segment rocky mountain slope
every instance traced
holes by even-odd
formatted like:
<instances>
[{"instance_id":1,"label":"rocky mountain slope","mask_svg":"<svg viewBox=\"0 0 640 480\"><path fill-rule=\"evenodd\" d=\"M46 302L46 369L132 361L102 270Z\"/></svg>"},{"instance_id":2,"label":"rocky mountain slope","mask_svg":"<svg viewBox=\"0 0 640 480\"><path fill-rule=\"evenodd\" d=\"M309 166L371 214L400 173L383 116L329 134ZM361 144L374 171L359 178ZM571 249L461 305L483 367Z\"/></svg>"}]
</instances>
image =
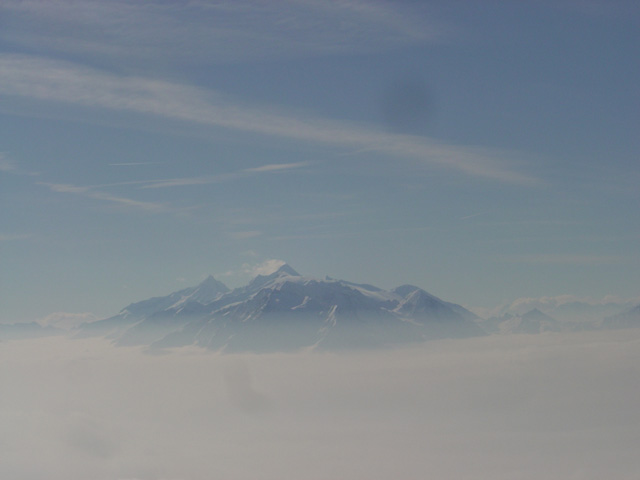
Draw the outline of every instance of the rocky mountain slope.
<instances>
[{"instance_id":1,"label":"rocky mountain slope","mask_svg":"<svg viewBox=\"0 0 640 480\"><path fill-rule=\"evenodd\" d=\"M286 264L270 275L260 275L247 285L231 291L211 277L196 287L132 304L113 317L81 325L76 336L106 336L119 345L149 345L155 348L177 347L194 344L215 350L234 351L281 351L305 349L342 349L387 346L438 338L455 338L481 335L485 332L476 324L477 316L462 307L442 300L415 286L405 285L390 291L331 278L319 279L301 276Z\"/></svg>"}]
</instances>

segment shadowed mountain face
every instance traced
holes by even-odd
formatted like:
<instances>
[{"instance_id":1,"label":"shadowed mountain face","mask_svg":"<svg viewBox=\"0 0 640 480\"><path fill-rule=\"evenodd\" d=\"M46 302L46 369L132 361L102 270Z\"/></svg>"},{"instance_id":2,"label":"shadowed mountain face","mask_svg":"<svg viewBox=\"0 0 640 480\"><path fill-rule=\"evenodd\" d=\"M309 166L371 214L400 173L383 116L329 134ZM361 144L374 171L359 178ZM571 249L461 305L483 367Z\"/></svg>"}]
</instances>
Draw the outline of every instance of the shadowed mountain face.
<instances>
[{"instance_id":1,"label":"shadowed mountain face","mask_svg":"<svg viewBox=\"0 0 640 480\"><path fill-rule=\"evenodd\" d=\"M81 325L77 336L106 336L119 345L149 345L155 348L176 347L194 344L214 350L268 352L306 349L329 350L382 347L439 338L467 337L485 334L475 323L476 316L461 306L445 302L417 287L406 285L389 292L376 287L327 278L322 280L301 276L287 264L269 275L259 275L246 286L230 291L212 276L196 287L132 304L113 317Z\"/></svg>"},{"instance_id":2,"label":"shadowed mountain face","mask_svg":"<svg viewBox=\"0 0 640 480\"><path fill-rule=\"evenodd\" d=\"M162 337L175 329L176 325L183 324L196 316L200 316L208 311L202 307L220 298L230 290L222 283L210 276L197 286L178 291L163 297L156 297L131 304L112 317L106 319L88 323L81 325L76 336L80 337L103 336L116 339L123 344L142 344L149 343ZM125 331L127 339L123 338Z\"/></svg>"}]
</instances>

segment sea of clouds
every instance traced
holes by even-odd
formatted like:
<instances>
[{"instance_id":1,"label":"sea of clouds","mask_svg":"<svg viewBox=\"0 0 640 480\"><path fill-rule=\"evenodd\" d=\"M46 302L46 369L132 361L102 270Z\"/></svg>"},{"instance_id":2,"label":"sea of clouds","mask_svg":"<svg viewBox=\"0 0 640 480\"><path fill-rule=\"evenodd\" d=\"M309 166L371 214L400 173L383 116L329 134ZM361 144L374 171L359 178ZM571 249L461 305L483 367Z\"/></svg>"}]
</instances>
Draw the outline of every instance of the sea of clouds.
<instances>
[{"instance_id":1,"label":"sea of clouds","mask_svg":"<svg viewBox=\"0 0 640 480\"><path fill-rule=\"evenodd\" d=\"M501 336L433 342L410 348L370 352L225 355L189 348L153 356L135 348L116 348L105 341L50 338L0 343L0 478L14 479L81 480L338 479L353 480L446 478L459 480L636 479L640 464L637 454L640 449L640 330Z\"/></svg>"}]
</instances>

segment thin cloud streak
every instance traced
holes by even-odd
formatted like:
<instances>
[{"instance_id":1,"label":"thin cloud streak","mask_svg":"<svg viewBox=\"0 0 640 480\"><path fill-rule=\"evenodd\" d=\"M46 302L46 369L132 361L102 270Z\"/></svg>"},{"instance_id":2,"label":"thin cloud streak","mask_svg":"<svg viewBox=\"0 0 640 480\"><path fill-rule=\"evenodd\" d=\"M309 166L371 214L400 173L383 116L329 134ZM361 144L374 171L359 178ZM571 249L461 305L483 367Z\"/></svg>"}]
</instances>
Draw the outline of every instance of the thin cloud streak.
<instances>
[{"instance_id":1,"label":"thin cloud streak","mask_svg":"<svg viewBox=\"0 0 640 480\"><path fill-rule=\"evenodd\" d=\"M74 194L83 196L87 198L113 203L126 208L152 213L174 213L172 214L184 213L185 209L179 209L171 207L163 203L152 202L135 200L130 198L117 196L107 193L93 190L91 187L76 186L67 184L56 184L41 182L37 183L47 187L53 192Z\"/></svg>"},{"instance_id":2,"label":"thin cloud streak","mask_svg":"<svg viewBox=\"0 0 640 480\"><path fill-rule=\"evenodd\" d=\"M461 220L466 220L480 216L486 215L487 214L492 212L490 211L483 211L485 212L481 212L465 216L458 218Z\"/></svg>"},{"instance_id":3,"label":"thin cloud streak","mask_svg":"<svg viewBox=\"0 0 640 480\"><path fill-rule=\"evenodd\" d=\"M427 138L381 132L371 127L332 120L295 116L263 108L246 107L233 102L214 92L169 82L138 77L121 77L67 63L14 55L2 55L0 59L0 94L121 111L126 111L197 123L209 126L332 146L352 148L367 148L377 152L406 158L420 165L428 165L456 170L470 176L496 180L501 182L524 185L535 185L541 182L536 178L513 170L510 164L504 161L505 152L483 148L448 145Z\"/></svg>"},{"instance_id":4,"label":"thin cloud streak","mask_svg":"<svg viewBox=\"0 0 640 480\"><path fill-rule=\"evenodd\" d=\"M0 172L11 173L15 172L17 170L15 164L13 161L6 158L4 154L0 153Z\"/></svg>"},{"instance_id":5,"label":"thin cloud streak","mask_svg":"<svg viewBox=\"0 0 640 480\"><path fill-rule=\"evenodd\" d=\"M300 169L311 164L308 162L295 162L297 163L274 164L266 165L258 167L244 169L239 171L225 174L214 175L194 177L179 178L149 181L148 184L139 187L144 189L155 188L162 188L183 186L202 185L220 183L253 175L263 173L283 173L290 170Z\"/></svg>"},{"instance_id":6,"label":"thin cloud streak","mask_svg":"<svg viewBox=\"0 0 640 480\"><path fill-rule=\"evenodd\" d=\"M250 173L275 172L277 172L304 167L309 165L309 162L298 162L294 163L272 164L259 167L251 168L244 169L243 172Z\"/></svg>"},{"instance_id":7,"label":"thin cloud streak","mask_svg":"<svg viewBox=\"0 0 640 480\"><path fill-rule=\"evenodd\" d=\"M515 263L544 264L571 265L602 265L621 264L630 260L621 255L602 255L580 254L566 254L560 253L558 254L530 254L500 255L499 259L506 262Z\"/></svg>"},{"instance_id":8,"label":"thin cloud streak","mask_svg":"<svg viewBox=\"0 0 640 480\"><path fill-rule=\"evenodd\" d=\"M238 177L238 174L227 174L225 175L204 176L196 177L177 178L164 180L144 181L145 185L139 187L143 189L150 189L201 185L208 185L218 183Z\"/></svg>"},{"instance_id":9,"label":"thin cloud streak","mask_svg":"<svg viewBox=\"0 0 640 480\"><path fill-rule=\"evenodd\" d=\"M253 230L251 231L243 231L229 232L228 235L233 239L237 240L241 240L253 238L263 235L263 232L257 230Z\"/></svg>"},{"instance_id":10,"label":"thin cloud streak","mask_svg":"<svg viewBox=\"0 0 640 480\"><path fill-rule=\"evenodd\" d=\"M15 161L7 156L4 152L0 152L0 172L7 174L23 176L37 176L40 174L36 172L31 172L20 169Z\"/></svg>"},{"instance_id":11,"label":"thin cloud streak","mask_svg":"<svg viewBox=\"0 0 640 480\"><path fill-rule=\"evenodd\" d=\"M140 180L98 185L84 186L43 182L37 184L48 187L52 192L77 194L96 200L104 201L118 204L122 206L151 213L183 213L187 210L172 207L164 203L142 201L98 191L97 189L120 186L137 186L142 189L176 187L182 186L207 185L264 173L282 173L309 165L309 162L295 162L297 163L269 164L259 167L244 169L233 173L197 177L179 178L160 180ZM247 238L257 235L252 231L249 237L243 232L239 233L239 237L233 238Z\"/></svg>"},{"instance_id":12,"label":"thin cloud streak","mask_svg":"<svg viewBox=\"0 0 640 480\"><path fill-rule=\"evenodd\" d=\"M177 64L187 62L209 63L235 61L242 59L332 53L379 51L403 45L438 41L447 34L445 29L413 8L406 11L396 4L358 0L323 2L304 0L274 0L267 2L253 0L176 2L116 0L109 1L87 0L80 2L65 0L6 0L0 4L0 15L8 17L1 38L10 43L66 55L91 55L94 59L126 61L148 64L148 59L158 58Z\"/></svg>"},{"instance_id":13,"label":"thin cloud streak","mask_svg":"<svg viewBox=\"0 0 640 480\"><path fill-rule=\"evenodd\" d=\"M161 162L130 162L126 163L110 163L109 166L139 166L154 165L158 165L163 163Z\"/></svg>"},{"instance_id":14,"label":"thin cloud streak","mask_svg":"<svg viewBox=\"0 0 640 480\"><path fill-rule=\"evenodd\" d=\"M386 228L372 228L362 227L355 231L339 231L308 233L303 233L287 235L268 236L266 240L275 241L309 239L330 239L351 237L368 236L392 233L414 233L432 231L433 227L423 226L425 227L408 227ZM330 229L332 226L322 226L320 227Z\"/></svg>"}]
</instances>

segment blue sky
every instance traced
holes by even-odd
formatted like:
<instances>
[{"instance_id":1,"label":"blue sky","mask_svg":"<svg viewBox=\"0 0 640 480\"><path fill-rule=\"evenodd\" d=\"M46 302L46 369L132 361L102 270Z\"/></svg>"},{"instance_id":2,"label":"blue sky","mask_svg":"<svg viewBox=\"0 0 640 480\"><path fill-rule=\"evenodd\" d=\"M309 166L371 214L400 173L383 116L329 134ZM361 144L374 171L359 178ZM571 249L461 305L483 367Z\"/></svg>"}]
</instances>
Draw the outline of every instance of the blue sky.
<instances>
[{"instance_id":1,"label":"blue sky","mask_svg":"<svg viewBox=\"0 0 640 480\"><path fill-rule=\"evenodd\" d=\"M626 299L640 294L640 134L640 7L633 1L416 2L280 0L272 1L135 1L5 0L0 5L0 174L1 322L36 320L55 312L91 312L98 317L113 314L126 304L195 284L210 273L232 287L283 259L303 274L369 282L389 289L403 283L416 284L445 299L468 306L489 307L521 297L571 295L599 300L610 294Z\"/></svg>"}]
</instances>

